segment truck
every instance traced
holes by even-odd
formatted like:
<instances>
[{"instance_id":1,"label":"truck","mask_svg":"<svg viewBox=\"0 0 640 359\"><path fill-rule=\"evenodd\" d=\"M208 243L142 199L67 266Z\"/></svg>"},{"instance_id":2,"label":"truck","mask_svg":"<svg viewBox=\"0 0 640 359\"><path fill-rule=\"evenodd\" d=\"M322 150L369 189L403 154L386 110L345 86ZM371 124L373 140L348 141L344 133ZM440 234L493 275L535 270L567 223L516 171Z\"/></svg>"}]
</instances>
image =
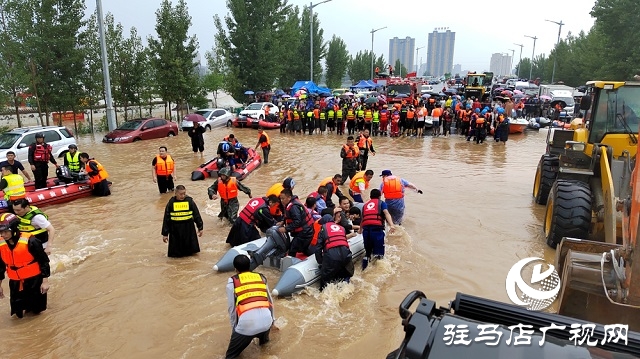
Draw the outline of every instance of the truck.
<instances>
[{"instance_id":1,"label":"truck","mask_svg":"<svg viewBox=\"0 0 640 359\"><path fill-rule=\"evenodd\" d=\"M388 103L396 103L400 102L404 99L414 96L418 90L418 84L407 79L396 77L391 77L386 80L386 94Z\"/></svg>"},{"instance_id":2,"label":"truck","mask_svg":"<svg viewBox=\"0 0 640 359\"><path fill-rule=\"evenodd\" d=\"M490 95L486 91L485 87L486 85L486 75L483 73L469 72L466 77L466 81L464 89L464 93L465 97L469 98L474 97L482 101L486 98L484 97Z\"/></svg>"}]
</instances>

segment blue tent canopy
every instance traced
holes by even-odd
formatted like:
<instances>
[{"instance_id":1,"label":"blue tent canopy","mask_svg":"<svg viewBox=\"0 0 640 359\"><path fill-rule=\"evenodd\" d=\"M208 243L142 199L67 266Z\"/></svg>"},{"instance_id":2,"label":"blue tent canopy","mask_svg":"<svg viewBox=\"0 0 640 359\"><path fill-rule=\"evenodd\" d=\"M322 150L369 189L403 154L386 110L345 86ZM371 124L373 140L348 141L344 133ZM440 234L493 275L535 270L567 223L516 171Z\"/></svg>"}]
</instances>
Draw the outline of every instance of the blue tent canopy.
<instances>
[{"instance_id":1,"label":"blue tent canopy","mask_svg":"<svg viewBox=\"0 0 640 359\"><path fill-rule=\"evenodd\" d=\"M374 82L371 80L367 80L367 84L368 83L374 88L378 87L378 85Z\"/></svg>"},{"instance_id":2,"label":"blue tent canopy","mask_svg":"<svg viewBox=\"0 0 640 359\"><path fill-rule=\"evenodd\" d=\"M361 89L370 88L375 88L376 86L375 84L371 84L365 80L361 80L360 82L355 85L351 86L351 88Z\"/></svg>"},{"instance_id":3,"label":"blue tent canopy","mask_svg":"<svg viewBox=\"0 0 640 359\"><path fill-rule=\"evenodd\" d=\"M290 95L295 95L295 93L303 87L309 92L307 93L323 94L321 93L331 94L331 91L327 88L322 87L318 87L313 81L298 81L292 86Z\"/></svg>"}]
</instances>

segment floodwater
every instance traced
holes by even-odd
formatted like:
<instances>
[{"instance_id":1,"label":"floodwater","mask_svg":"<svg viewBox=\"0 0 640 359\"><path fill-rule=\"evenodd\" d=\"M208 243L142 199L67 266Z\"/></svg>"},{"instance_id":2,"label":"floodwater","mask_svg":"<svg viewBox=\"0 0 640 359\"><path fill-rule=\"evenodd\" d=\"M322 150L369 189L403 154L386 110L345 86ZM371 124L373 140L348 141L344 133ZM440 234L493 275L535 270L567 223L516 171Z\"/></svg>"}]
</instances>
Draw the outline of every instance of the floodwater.
<instances>
[{"instance_id":1,"label":"floodwater","mask_svg":"<svg viewBox=\"0 0 640 359\"><path fill-rule=\"evenodd\" d=\"M100 143L102 135L79 138L79 147L104 164L114 182L111 197L82 199L44 209L58 231L53 248L48 311L20 320L9 317L9 299L0 300L0 358L223 358L231 331L226 306L225 285L229 274L212 272L212 266L228 248L224 242L230 226L218 220L219 202L208 200L206 190L212 180L190 182L190 174L202 161L191 154L189 138L182 132L178 137L117 145ZM443 307L460 292L508 302L504 283L509 268L522 257L541 256L552 262L554 252L546 247L541 231L544 208L533 203L531 192L536 163L544 149L545 132L512 135L506 145L489 142L478 146L461 138L373 138L378 154L369 158L369 168L377 172L371 184L379 186L379 173L385 168L417 185L425 194L407 193L404 227L387 239L387 257L363 273L358 268L351 284L329 287L323 294L312 288L292 298L275 300L278 331L272 331L272 341L262 349L252 343L245 351L242 358L382 358L400 344L403 333L397 307L406 294L418 288ZM340 147L346 138L333 135L293 136L271 131L272 148L270 163L259 168L244 181L256 196L290 175L296 180L295 193L304 196L314 190L322 178L341 172ZM204 235L200 240L202 252L191 258L169 259L160 232L164 207L171 195L159 195L151 175L151 161L161 145L166 145L177 163L177 184L184 184L197 203L204 218ZM230 130L216 129L205 134L207 160L214 156L216 144ZM246 146L255 146L257 132L249 128L232 130ZM263 272L273 288L280 273L266 268ZM242 206L249 199L241 193Z\"/></svg>"}]
</instances>

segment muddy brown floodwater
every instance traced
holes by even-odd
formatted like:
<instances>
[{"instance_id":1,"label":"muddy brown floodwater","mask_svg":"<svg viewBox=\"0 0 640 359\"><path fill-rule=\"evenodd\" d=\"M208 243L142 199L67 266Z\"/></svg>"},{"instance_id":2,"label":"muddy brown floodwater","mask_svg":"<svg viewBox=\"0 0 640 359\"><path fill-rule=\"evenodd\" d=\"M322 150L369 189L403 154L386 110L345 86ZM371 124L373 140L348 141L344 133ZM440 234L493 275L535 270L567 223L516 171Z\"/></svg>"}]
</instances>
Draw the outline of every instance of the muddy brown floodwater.
<instances>
[{"instance_id":1,"label":"muddy brown floodwater","mask_svg":"<svg viewBox=\"0 0 640 359\"><path fill-rule=\"evenodd\" d=\"M217 220L219 202L208 200L206 190L213 180L192 182L189 175L202 161L191 154L189 138L182 132L177 137L117 145L101 144L102 135L78 138L79 150L88 152L105 166L114 182L111 197L82 199L44 209L58 231L51 257L52 271L48 311L20 320L9 317L9 298L0 300L0 358L223 358L230 334L224 287L229 274L212 272L212 266L228 248L224 242L230 226ZM425 194L407 193L407 210L402 230L387 239L387 257L363 274L358 267L350 285L330 286L323 294L312 288L292 298L275 300L278 331L272 332L272 340L264 349L252 344L244 353L243 358L383 358L400 344L402 333L397 307L406 294L417 288L442 305L446 305L458 291L508 302L504 283L508 270L520 257L541 256L552 262L554 252L546 247L541 231L544 208L534 204L530 194L537 161L544 150L545 131L510 136L507 145L492 143L477 145L460 138L373 138L378 155L369 159L369 168L377 172L371 184L380 185L379 173L385 168L417 185ZM254 194L265 193L269 186L291 175L297 182L295 193L305 197L325 177L341 172L340 147L346 138L334 135L290 136L271 131L271 163L262 166L244 180ZM187 259L169 259L160 232L164 207L171 195L159 195L150 173L150 163L160 145L166 145L177 163L177 184L185 184L188 192L196 201L205 220L200 254ZM230 130L216 129L205 134L206 159L214 157L216 144ZM246 146L255 146L257 132L250 129L232 130ZM280 274L266 268L263 272L273 288ZM249 199L240 195L241 206Z\"/></svg>"}]
</instances>

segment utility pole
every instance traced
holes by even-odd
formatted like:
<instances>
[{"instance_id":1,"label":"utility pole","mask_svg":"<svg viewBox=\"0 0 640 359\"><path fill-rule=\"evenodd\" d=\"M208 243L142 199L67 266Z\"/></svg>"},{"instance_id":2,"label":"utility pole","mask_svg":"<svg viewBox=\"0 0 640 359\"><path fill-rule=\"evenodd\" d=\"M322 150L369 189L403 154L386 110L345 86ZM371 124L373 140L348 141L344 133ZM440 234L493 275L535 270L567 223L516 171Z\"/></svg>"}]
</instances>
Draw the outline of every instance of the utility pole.
<instances>
[{"instance_id":1,"label":"utility pole","mask_svg":"<svg viewBox=\"0 0 640 359\"><path fill-rule=\"evenodd\" d=\"M530 63L530 70L529 81L533 80L532 79L533 61L535 52L535 48L536 40L539 39L535 36L523 35L526 37L533 39L533 46L532 55Z\"/></svg>"},{"instance_id":2,"label":"utility pole","mask_svg":"<svg viewBox=\"0 0 640 359\"><path fill-rule=\"evenodd\" d=\"M373 79L374 69L374 55L373 51L374 39L374 33L380 30L388 28L387 27L386 25L385 27L379 28L374 30L373 28L371 31L371 79Z\"/></svg>"},{"instance_id":3,"label":"utility pole","mask_svg":"<svg viewBox=\"0 0 640 359\"><path fill-rule=\"evenodd\" d=\"M514 49L510 49L508 50L512 52L512 55L510 61L509 75L512 75L513 65L512 67L515 50Z\"/></svg>"},{"instance_id":4,"label":"utility pole","mask_svg":"<svg viewBox=\"0 0 640 359\"><path fill-rule=\"evenodd\" d=\"M310 81L313 81L313 66L314 68L313 54L313 8L317 6L327 2L332 1L333 0L324 0L320 2L315 4L314 5L311 1L309 6L310 12Z\"/></svg>"},{"instance_id":5,"label":"utility pole","mask_svg":"<svg viewBox=\"0 0 640 359\"><path fill-rule=\"evenodd\" d=\"M520 77L521 60L522 58L522 50L524 45L520 44L515 44L514 42L514 45L519 46L521 50L520 51L520 56L518 66L518 74L517 72L518 80Z\"/></svg>"},{"instance_id":6,"label":"utility pole","mask_svg":"<svg viewBox=\"0 0 640 359\"><path fill-rule=\"evenodd\" d=\"M552 85L554 83L554 79L558 54L557 49L558 51L558 46L560 39L562 26L565 25L562 21L558 22L550 20L545 20L545 21L557 24L559 27L558 35L556 45L556 52L554 58L554 62L551 81Z\"/></svg>"},{"instance_id":7,"label":"utility pole","mask_svg":"<svg viewBox=\"0 0 640 359\"><path fill-rule=\"evenodd\" d=\"M419 50L423 49L424 47L425 49L425 46L421 46L423 47L416 48L416 59L415 57L416 65L416 76L418 76L419 66L419 64L417 62L418 58L418 54Z\"/></svg>"},{"instance_id":8,"label":"utility pole","mask_svg":"<svg viewBox=\"0 0 640 359\"><path fill-rule=\"evenodd\" d=\"M112 97L107 52L106 41L104 29L104 24L101 0L96 0L97 18L100 41L103 72L105 91L105 101L107 122L109 131L112 131L116 129L115 114Z\"/></svg>"}]
</instances>

